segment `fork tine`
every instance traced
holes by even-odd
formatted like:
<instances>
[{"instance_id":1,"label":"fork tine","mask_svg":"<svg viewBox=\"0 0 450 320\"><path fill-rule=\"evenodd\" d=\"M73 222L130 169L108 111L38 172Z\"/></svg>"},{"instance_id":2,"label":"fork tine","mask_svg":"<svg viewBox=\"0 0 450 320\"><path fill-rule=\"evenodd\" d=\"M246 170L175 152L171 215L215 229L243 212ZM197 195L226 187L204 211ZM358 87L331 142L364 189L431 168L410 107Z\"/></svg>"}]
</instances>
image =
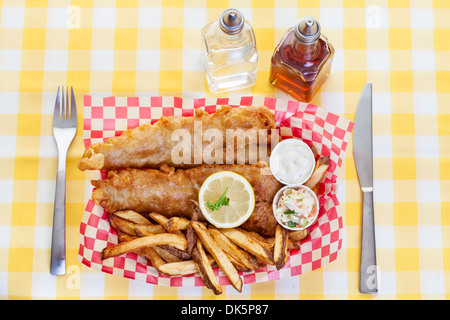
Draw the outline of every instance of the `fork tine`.
<instances>
[{"instance_id":1,"label":"fork tine","mask_svg":"<svg viewBox=\"0 0 450 320\"><path fill-rule=\"evenodd\" d=\"M65 118L65 103L64 86L62 86L61 95L61 117L60 119L64 120Z\"/></svg>"},{"instance_id":2,"label":"fork tine","mask_svg":"<svg viewBox=\"0 0 450 320\"><path fill-rule=\"evenodd\" d=\"M59 120L60 118L60 106L61 108L60 99L60 88L58 85L58 89L55 103L54 114L54 120Z\"/></svg>"},{"instance_id":3,"label":"fork tine","mask_svg":"<svg viewBox=\"0 0 450 320\"><path fill-rule=\"evenodd\" d=\"M68 94L69 90L68 85L66 88L66 97L65 114L65 119L70 119L69 108L69 98Z\"/></svg>"},{"instance_id":4,"label":"fork tine","mask_svg":"<svg viewBox=\"0 0 450 320\"><path fill-rule=\"evenodd\" d=\"M75 96L73 90L73 86L71 86L71 119L77 119L77 114L76 103Z\"/></svg>"}]
</instances>

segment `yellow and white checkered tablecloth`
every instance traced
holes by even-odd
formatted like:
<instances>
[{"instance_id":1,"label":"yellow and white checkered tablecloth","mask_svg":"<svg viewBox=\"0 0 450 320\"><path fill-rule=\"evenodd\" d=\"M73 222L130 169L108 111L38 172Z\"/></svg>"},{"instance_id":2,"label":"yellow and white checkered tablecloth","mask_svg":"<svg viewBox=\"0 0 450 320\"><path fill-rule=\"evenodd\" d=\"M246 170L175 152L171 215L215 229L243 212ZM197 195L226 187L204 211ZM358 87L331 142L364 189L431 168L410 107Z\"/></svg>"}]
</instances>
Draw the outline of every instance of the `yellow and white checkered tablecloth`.
<instances>
[{"instance_id":1,"label":"yellow and white checkered tablecloth","mask_svg":"<svg viewBox=\"0 0 450 320\"><path fill-rule=\"evenodd\" d=\"M2 0L0 11L0 231L0 299L11 299L331 299L449 299L450 292L450 2L446 0L332 0L328 1L248 0L211 1L206 0L165 1L139 0L94 1L30 0ZM372 82L374 90L374 169L376 238L380 288L377 296L359 294L359 271L361 216L361 196L353 159L351 139L339 179L338 196L345 227L343 247L337 260L316 271L292 278L244 286L242 294L227 286L223 295L216 297L207 289L199 287L175 288L151 285L99 272L84 266L77 259L80 221L91 190L89 175L78 170L76 164L84 149L82 141L83 94L130 96L177 96L189 98L214 97L207 89L200 60L201 27L218 18L227 7L235 7L241 10L254 28L259 54L257 81L253 88L220 96L250 95L286 98L268 83L271 54L282 35L303 16L312 16L320 20L323 32L336 48L331 75L312 103L353 120L360 93L366 81ZM74 85L77 98L79 119L77 135L68 153L67 190L67 275L55 277L49 274L51 232L57 161L57 150L52 134L52 114L57 86Z\"/></svg>"}]
</instances>

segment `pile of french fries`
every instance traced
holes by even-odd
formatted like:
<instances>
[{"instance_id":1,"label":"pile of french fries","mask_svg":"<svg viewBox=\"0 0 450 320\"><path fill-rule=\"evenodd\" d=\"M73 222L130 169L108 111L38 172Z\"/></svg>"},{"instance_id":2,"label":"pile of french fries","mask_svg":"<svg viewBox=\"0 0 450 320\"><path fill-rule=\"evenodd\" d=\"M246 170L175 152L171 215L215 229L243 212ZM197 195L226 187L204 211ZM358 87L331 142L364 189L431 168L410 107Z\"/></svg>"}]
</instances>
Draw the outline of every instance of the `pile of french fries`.
<instances>
[{"instance_id":1,"label":"pile of french fries","mask_svg":"<svg viewBox=\"0 0 450 320\"><path fill-rule=\"evenodd\" d=\"M104 248L102 252L102 259L112 258L130 252L135 253L148 259L155 268L161 273L172 276L180 276L199 273L205 285L217 295L223 292L218 280L211 268L217 264L227 277L230 283L237 291L241 292L243 283L239 272L261 269L266 264L275 265L278 270L286 265L289 255L288 250L299 248L298 242L308 236L309 230L290 231L277 224L275 236L268 238L263 237L257 233L247 231L241 228L220 229L199 220L201 213L197 202L191 200L194 212L190 220L183 217L174 217L168 218L158 213L152 213L145 215L129 210L115 212L109 216L110 225L118 231L118 244ZM329 157L328 162L320 157L316 163L316 167L312 176L306 184L313 190L317 190L318 185L329 165Z\"/></svg>"},{"instance_id":2,"label":"pile of french fries","mask_svg":"<svg viewBox=\"0 0 450 320\"><path fill-rule=\"evenodd\" d=\"M216 294L222 294L222 289L212 269L215 263L220 267L236 290L241 292L243 282L238 271L247 271L260 269L265 264L275 265L279 269L283 268L288 258L288 250L298 248L297 242L305 238L308 234L308 230L294 231L289 231L278 225L275 236L271 238L265 238L256 233L246 231L240 228L218 229L206 223L179 217L168 218L158 213L151 213L146 217L134 211L129 210L116 212L109 217L110 224L118 231L118 244L104 248L102 252L102 259L112 258L130 252L135 253L149 259L151 263L159 272L173 276L182 276L199 272L205 285Z\"/></svg>"}]
</instances>

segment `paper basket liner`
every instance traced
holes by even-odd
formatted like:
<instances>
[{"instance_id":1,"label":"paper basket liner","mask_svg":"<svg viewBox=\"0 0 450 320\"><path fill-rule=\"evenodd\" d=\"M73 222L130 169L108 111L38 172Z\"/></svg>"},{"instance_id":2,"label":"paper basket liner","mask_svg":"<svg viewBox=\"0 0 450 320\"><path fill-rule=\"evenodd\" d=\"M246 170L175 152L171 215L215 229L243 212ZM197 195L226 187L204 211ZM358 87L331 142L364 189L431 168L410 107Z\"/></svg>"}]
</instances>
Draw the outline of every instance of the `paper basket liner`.
<instances>
[{"instance_id":1,"label":"paper basket liner","mask_svg":"<svg viewBox=\"0 0 450 320\"><path fill-rule=\"evenodd\" d=\"M295 137L300 138L310 146L314 146L318 154L330 157L330 166L319 186L319 197L320 207L318 221L311 227L309 236L301 241L299 249L290 250L287 264L279 271L272 265L268 265L261 269L240 273L245 284L268 281L295 276L318 269L335 260L342 246L343 232L343 221L338 209L339 202L335 193L339 169L342 164L345 152L354 124L344 117L334 114L314 105L288 100L264 97L247 97L184 99L176 97L102 97L86 95L84 99L84 115L83 134L84 144L87 149L93 143L106 141L110 137L118 136L124 131L146 123L154 123L164 116L193 116L195 108L201 108L210 113L214 112L224 104L233 107L266 105L274 114L278 129L283 139ZM176 287L185 286L204 286L203 281L198 273L185 276L169 276L158 272L147 259L131 253L101 261L101 251L107 246L116 244L118 240L117 233L109 224L108 215L101 206L96 205L92 200L88 200L80 226L80 241L78 260L87 266L108 273L153 284ZM221 285L229 285L228 277L217 267L212 267Z\"/></svg>"}]
</instances>

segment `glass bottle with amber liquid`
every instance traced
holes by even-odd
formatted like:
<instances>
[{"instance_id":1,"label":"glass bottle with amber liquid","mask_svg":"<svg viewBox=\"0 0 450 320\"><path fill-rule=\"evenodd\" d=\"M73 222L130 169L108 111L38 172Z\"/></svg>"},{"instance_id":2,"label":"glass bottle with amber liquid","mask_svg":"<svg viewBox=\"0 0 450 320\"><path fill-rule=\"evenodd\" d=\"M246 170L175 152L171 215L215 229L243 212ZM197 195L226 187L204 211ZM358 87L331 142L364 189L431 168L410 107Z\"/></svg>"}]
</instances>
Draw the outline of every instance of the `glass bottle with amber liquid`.
<instances>
[{"instance_id":1,"label":"glass bottle with amber liquid","mask_svg":"<svg viewBox=\"0 0 450 320\"><path fill-rule=\"evenodd\" d=\"M317 20L311 17L305 17L300 20L295 27L290 28L281 40L275 50L271 60L270 80L271 84L295 99L304 102L309 102L314 96L329 75L334 54L334 48L325 36L321 34L320 25Z\"/></svg>"}]
</instances>

